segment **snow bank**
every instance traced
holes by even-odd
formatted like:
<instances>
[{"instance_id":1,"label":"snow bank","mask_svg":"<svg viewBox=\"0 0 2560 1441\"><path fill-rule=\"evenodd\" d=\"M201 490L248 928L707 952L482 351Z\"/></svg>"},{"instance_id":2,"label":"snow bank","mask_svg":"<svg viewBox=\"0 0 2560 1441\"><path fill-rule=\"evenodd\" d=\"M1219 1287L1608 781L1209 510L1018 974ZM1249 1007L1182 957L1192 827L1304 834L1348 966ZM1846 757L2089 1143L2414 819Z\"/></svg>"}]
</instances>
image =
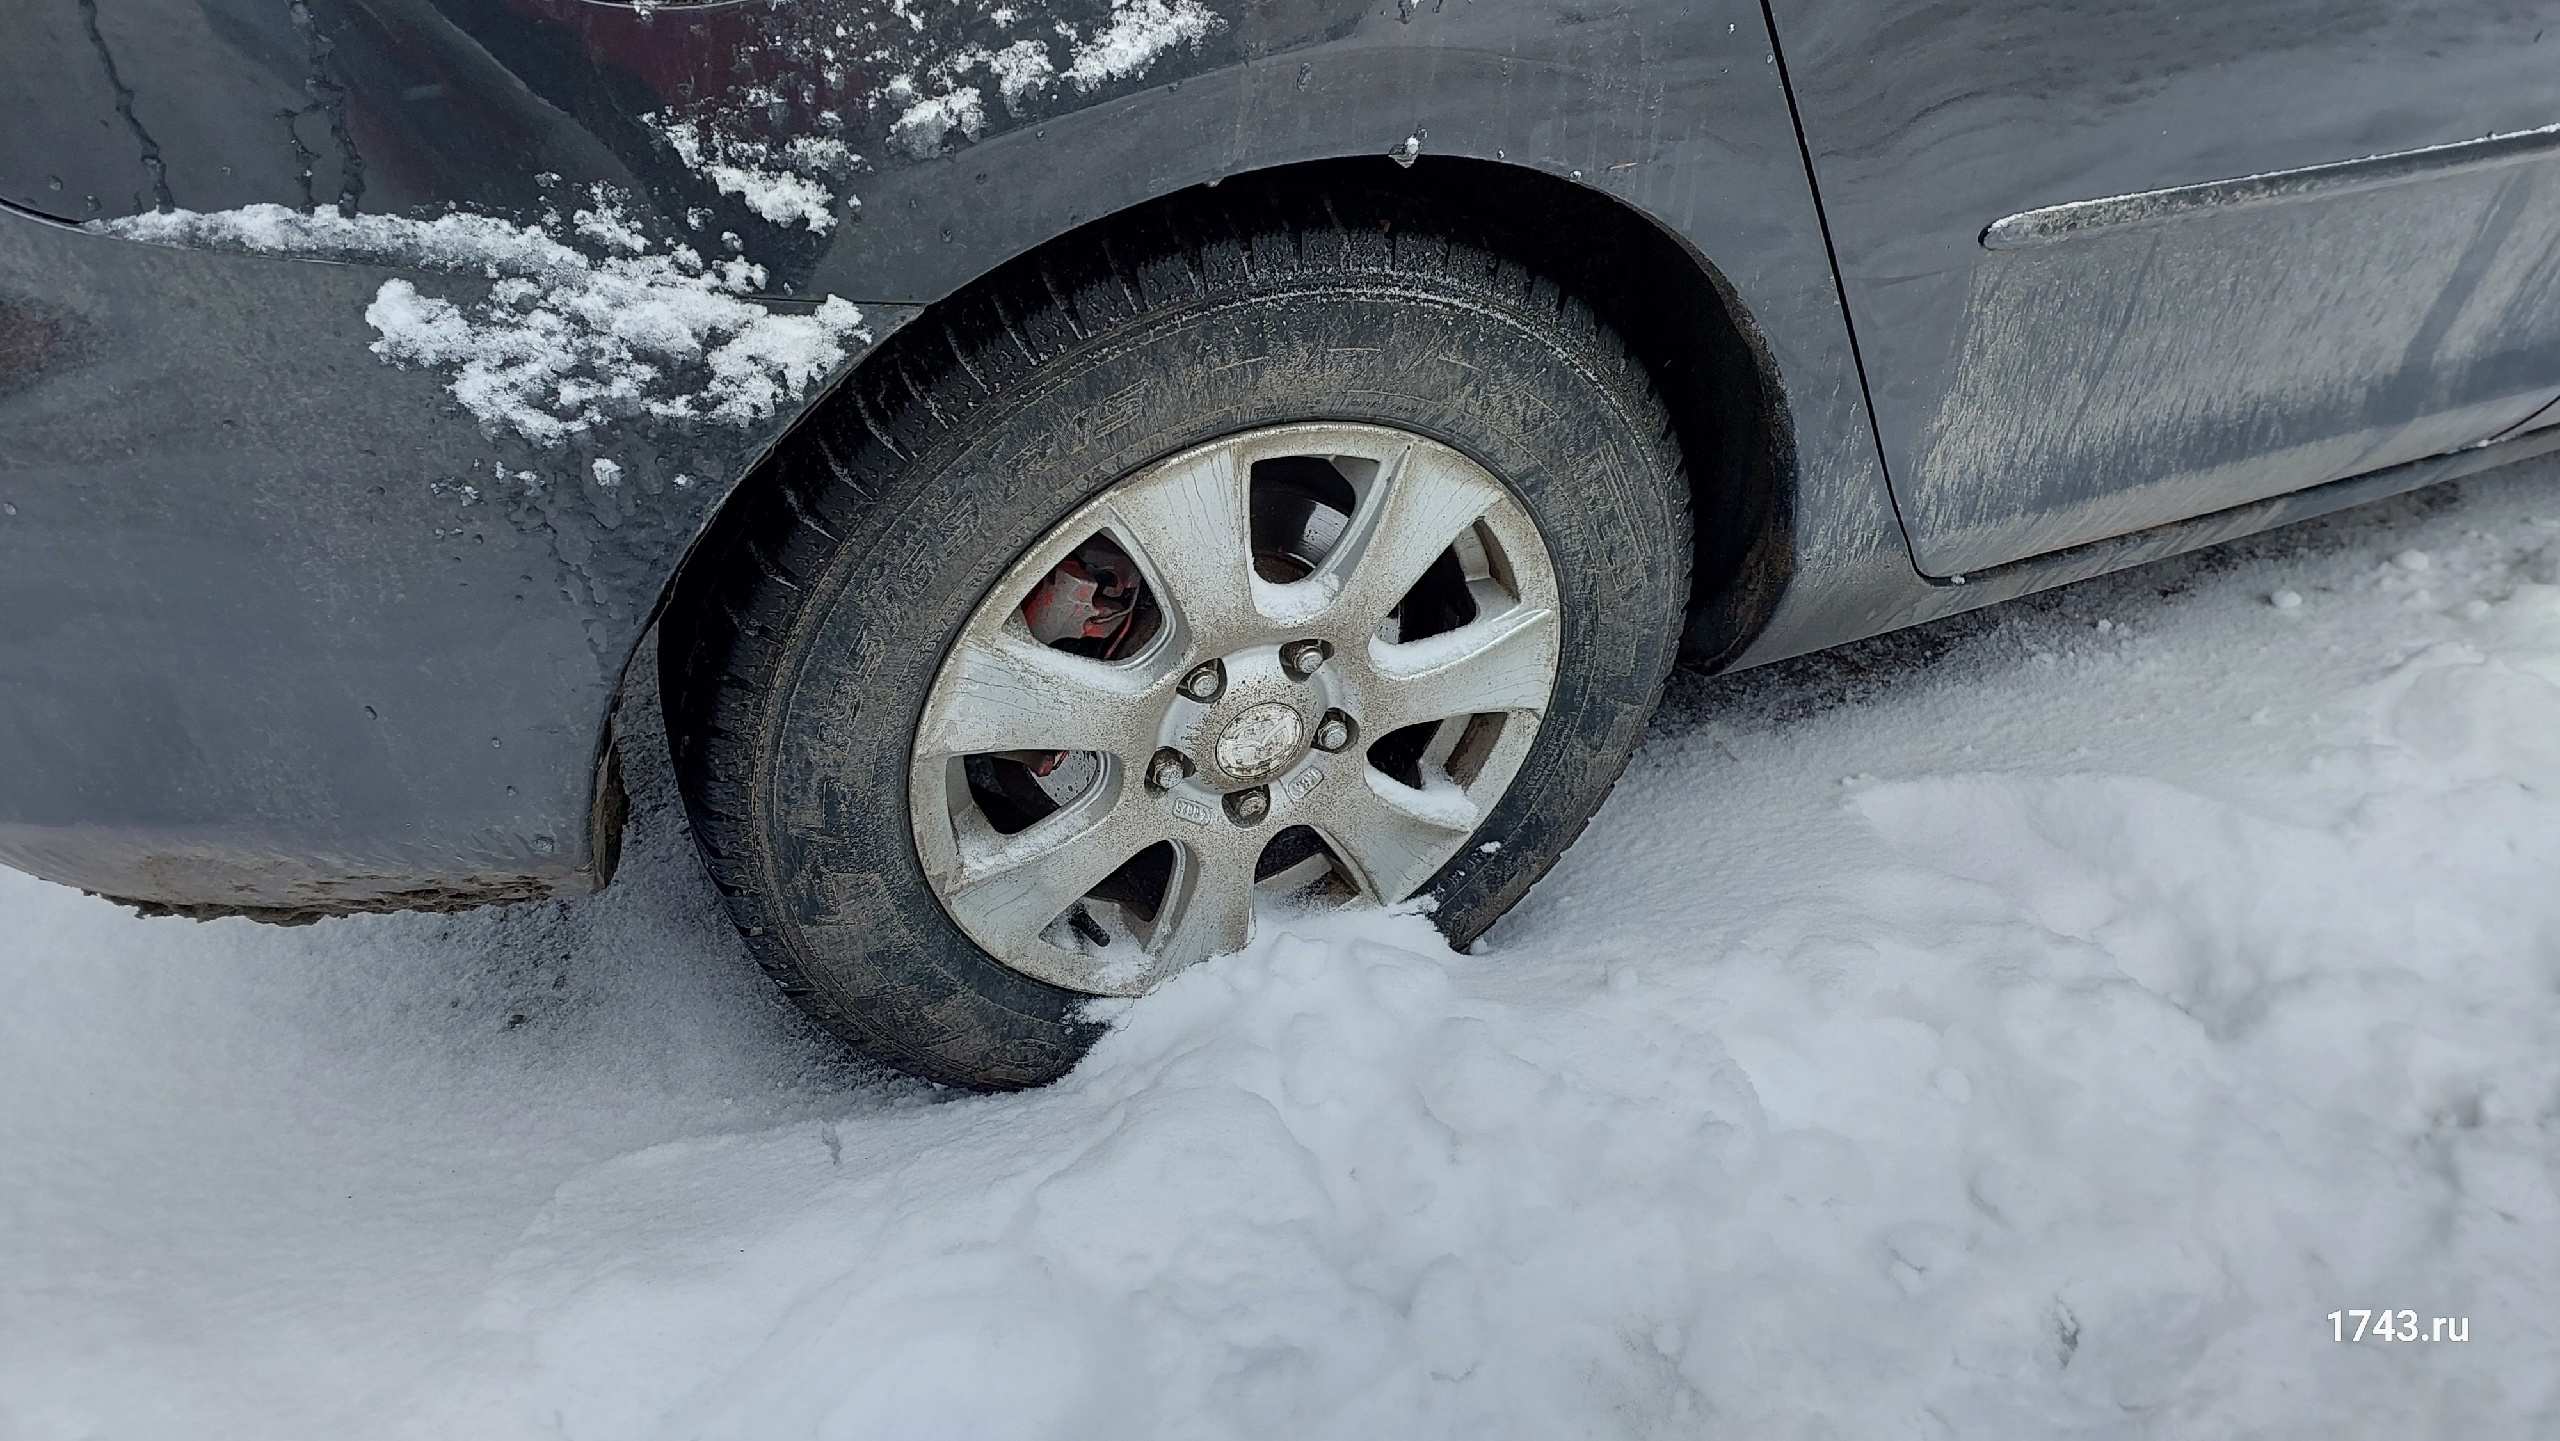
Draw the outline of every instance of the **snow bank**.
<instances>
[{"instance_id":1,"label":"snow bank","mask_svg":"<svg viewBox=\"0 0 2560 1441\"><path fill-rule=\"evenodd\" d=\"M467 213L424 219L259 205L218 213L171 212L92 223L100 231L155 242L472 273L492 283L460 299L427 295L410 279L385 280L365 316L380 337L371 348L387 362L445 370L453 395L483 424L547 446L620 417L642 416L743 425L769 418L824 377L868 336L856 307L831 295L807 311L785 312L749 297L766 279L763 269L735 255L712 263L681 243L658 250L637 221L600 194L593 205L543 229ZM599 258L559 238L564 229L604 251Z\"/></svg>"},{"instance_id":2,"label":"snow bank","mask_svg":"<svg viewBox=\"0 0 2560 1441\"><path fill-rule=\"evenodd\" d=\"M132 921L98 902L1 876L0 1070L0 1434L308 1437L1695 1437L2534 1436L2560 1420L2555 1102L2560 1060L2560 551L2547 466L2044 600L1771 672L1680 685L1610 809L1479 956L1453 956L1415 916L1307 917L1131 1006L1080 1070L1037 1095L952 1098L849 1071L761 991L688 855L648 735L633 738L639 831L612 893L591 903L275 930ZM2469 1317L2466 1345L2336 1344L2326 1314L2357 1305ZM2287 614L2263 601L2278 586L2318 601Z\"/></svg>"}]
</instances>

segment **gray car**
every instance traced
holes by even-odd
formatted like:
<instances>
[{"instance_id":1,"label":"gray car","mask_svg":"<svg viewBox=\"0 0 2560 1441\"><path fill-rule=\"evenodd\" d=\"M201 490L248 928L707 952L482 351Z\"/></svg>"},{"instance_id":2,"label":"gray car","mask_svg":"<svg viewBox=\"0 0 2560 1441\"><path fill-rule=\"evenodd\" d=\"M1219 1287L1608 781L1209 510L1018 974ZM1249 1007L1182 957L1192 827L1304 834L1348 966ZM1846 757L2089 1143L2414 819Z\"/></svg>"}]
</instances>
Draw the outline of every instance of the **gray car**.
<instances>
[{"instance_id":1,"label":"gray car","mask_svg":"<svg viewBox=\"0 0 2560 1441\"><path fill-rule=\"evenodd\" d=\"M2560 137L2536 15L2486 0L1940 5L1914 1L1116 0L610 4L583 0L15 0L0 73L0 862L161 913L282 920L575 895L608 882L622 819L616 714L661 705L697 841L753 953L788 993L860 1048L942 1082L1010 1088L1061 1075L1097 1034L1088 1001L1139 994L1293 907L1422 902L1454 943L1471 941L1548 870L1608 795L1674 663L1728 669L1790 656L2560 448ZM630 681L653 633L658 691Z\"/></svg>"}]
</instances>

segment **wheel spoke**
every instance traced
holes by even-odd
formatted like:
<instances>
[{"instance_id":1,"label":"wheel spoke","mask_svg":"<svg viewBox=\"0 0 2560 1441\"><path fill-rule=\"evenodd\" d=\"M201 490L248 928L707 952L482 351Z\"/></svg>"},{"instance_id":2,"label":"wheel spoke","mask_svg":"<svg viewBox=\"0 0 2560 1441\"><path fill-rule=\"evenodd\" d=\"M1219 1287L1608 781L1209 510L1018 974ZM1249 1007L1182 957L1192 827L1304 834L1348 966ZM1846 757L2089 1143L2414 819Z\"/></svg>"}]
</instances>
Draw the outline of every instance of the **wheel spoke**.
<instances>
[{"instance_id":1,"label":"wheel spoke","mask_svg":"<svg viewBox=\"0 0 2560 1441\"><path fill-rule=\"evenodd\" d=\"M1366 895L1382 904L1392 904L1411 896L1450 858L1481 818L1476 806L1446 778L1427 791L1409 787L1371 770L1365 770L1366 787L1355 786L1333 806L1327 819L1315 826L1333 849L1357 874Z\"/></svg>"},{"instance_id":2,"label":"wheel spoke","mask_svg":"<svg viewBox=\"0 0 2560 1441\"><path fill-rule=\"evenodd\" d=\"M1271 875L1257 878L1256 885L1263 894L1274 897L1291 897L1333 874L1333 863L1328 853L1318 851Z\"/></svg>"},{"instance_id":3,"label":"wheel spoke","mask_svg":"<svg viewBox=\"0 0 2560 1441\"><path fill-rule=\"evenodd\" d=\"M1031 941L1088 892L1152 840L1121 803L1120 784L1108 778L1059 811L1014 834L988 837L962 850L960 874L948 883L944 892L955 917L975 933L1019 943Z\"/></svg>"},{"instance_id":4,"label":"wheel spoke","mask_svg":"<svg viewBox=\"0 0 2560 1441\"><path fill-rule=\"evenodd\" d=\"M1332 606L1367 631L1374 631L1460 533L1506 497L1498 482L1438 449L1412 447L1380 472L1339 542L1309 582L1335 597Z\"/></svg>"},{"instance_id":5,"label":"wheel spoke","mask_svg":"<svg viewBox=\"0 0 2560 1441\"><path fill-rule=\"evenodd\" d=\"M1442 634L1400 645L1373 639L1369 648L1370 664L1382 683L1366 720L1374 735L1416 723L1487 713L1542 712L1548 701L1556 669L1559 628L1555 612L1544 607L1516 606Z\"/></svg>"},{"instance_id":6,"label":"wheel spoke","mask_svg":"<svg viewBox=\"0 0 2560 1441\"><path fill-rule=\"evenodd\" d=\"M1246 472L1231 449L1220 447L1132 484L1114 500L1112 528L1149 574L1158 598L1197 636L1210 646L1252 630L1254 619Z\"/></svg>"},{"instance_id":7,"label":"wheel spoke","mask_svg":"<svg viewBox=\"0 0 2560 1441\"><path fill-rule=\"evenodd\" d=\"M1215 956L1241 950L1250 942L1253 928L1255 855L1249 847L1184 845L1147 948L1159 975Z\"/></svg>"},{"instance_id":8,"label":"wheel spoke","mask_svg":"<svg viewBox=\"0 0 2560 1441\"><path fill-rule=\"evenodd\" d=\"M1015 622L992 634L965 635L950 655L918 735L919 757L950 757L1018 750L1083 750L1118 754L1142 747L1149 717L1144 713L1149 690L1156 678L1130 667L1110 664L1042 645Z\"/></svg>"}]
</instances>

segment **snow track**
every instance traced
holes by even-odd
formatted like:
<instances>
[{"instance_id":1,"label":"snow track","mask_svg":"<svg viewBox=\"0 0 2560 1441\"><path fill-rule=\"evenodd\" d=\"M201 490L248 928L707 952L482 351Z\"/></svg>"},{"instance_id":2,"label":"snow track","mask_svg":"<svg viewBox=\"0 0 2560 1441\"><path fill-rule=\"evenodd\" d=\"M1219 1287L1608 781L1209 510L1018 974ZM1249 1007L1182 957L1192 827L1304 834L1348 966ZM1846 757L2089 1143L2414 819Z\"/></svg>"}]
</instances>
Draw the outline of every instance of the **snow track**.
<instances>
[{"instance_id":1,"label":"snow track","mask_svg":"<svg viewBox=\"0 0 2560 1441\"><path fill-rule=\"evenodd\" d=\"M353 919L296 931L152 921L10 874L0 887L0 1438L711 1437L2548 1436L2560 1416L2560 684L2560 468L2544 464L1768 671L1676 686L1626 786L1559 870L1471 957L1452 956L1415 916L1307 920L1136 1005L1077 1074L1036 1095L948 1098L847 1065L761 988L698 875L645 737L632 854L606 897L470 916ZM2468 1344L2333 1343L2326 1313L2353 1306L2469 1317Z\"/></svg>"}]
</instances>

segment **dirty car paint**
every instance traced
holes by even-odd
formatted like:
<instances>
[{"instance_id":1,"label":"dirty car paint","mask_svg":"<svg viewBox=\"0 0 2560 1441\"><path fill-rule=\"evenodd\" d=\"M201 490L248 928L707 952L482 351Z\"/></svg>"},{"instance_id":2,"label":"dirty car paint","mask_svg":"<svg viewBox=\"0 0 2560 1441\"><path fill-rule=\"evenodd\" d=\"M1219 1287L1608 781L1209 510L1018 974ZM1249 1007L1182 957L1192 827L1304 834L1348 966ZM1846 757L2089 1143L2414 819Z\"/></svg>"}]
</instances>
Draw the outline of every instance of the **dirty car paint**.
<instances>
[{"instance_id":1,"label":"dirty car paint","mask_svg":"<svg viewBox=\"0 0 2560 1441\"><path fill-rule=\"evenodd\" d=\"M1818 227L1759 10L1730 0L1698 5L1239 3L1083 0L1017 7L925 0L622 6L553 0L202 0L153 25L127 0L31 0L0 63L0 312L43 316L43 340L0 344L0 357L40 354L0 381L0 610L25 620L0 633L0 752L32 759L0 779L0 860L90 889L195 908L308 913L590 888L610 869L604 758L626 667L694 539L797 412L737 425L631 417L540 444L468 410L450 368L388 364L365 314L394 281L467 312L496 281L376 255L312 260L133 242L116 222L148 212L331 204L367 216L483 215L600 250L573 215L608 200L653 246L753 261L761 302L786 309L840 296L875 342L986 270L1075 226L1147 199L1274 165L1331 160L1424 177L1442 156L1522 168L1605 195L1715 261L1784 373L1805 383L1788 442L1868 521L1889 523ZM1907 566L1870 524L1835 524L1810 566Z\"/></svg>"}]
</instances>

